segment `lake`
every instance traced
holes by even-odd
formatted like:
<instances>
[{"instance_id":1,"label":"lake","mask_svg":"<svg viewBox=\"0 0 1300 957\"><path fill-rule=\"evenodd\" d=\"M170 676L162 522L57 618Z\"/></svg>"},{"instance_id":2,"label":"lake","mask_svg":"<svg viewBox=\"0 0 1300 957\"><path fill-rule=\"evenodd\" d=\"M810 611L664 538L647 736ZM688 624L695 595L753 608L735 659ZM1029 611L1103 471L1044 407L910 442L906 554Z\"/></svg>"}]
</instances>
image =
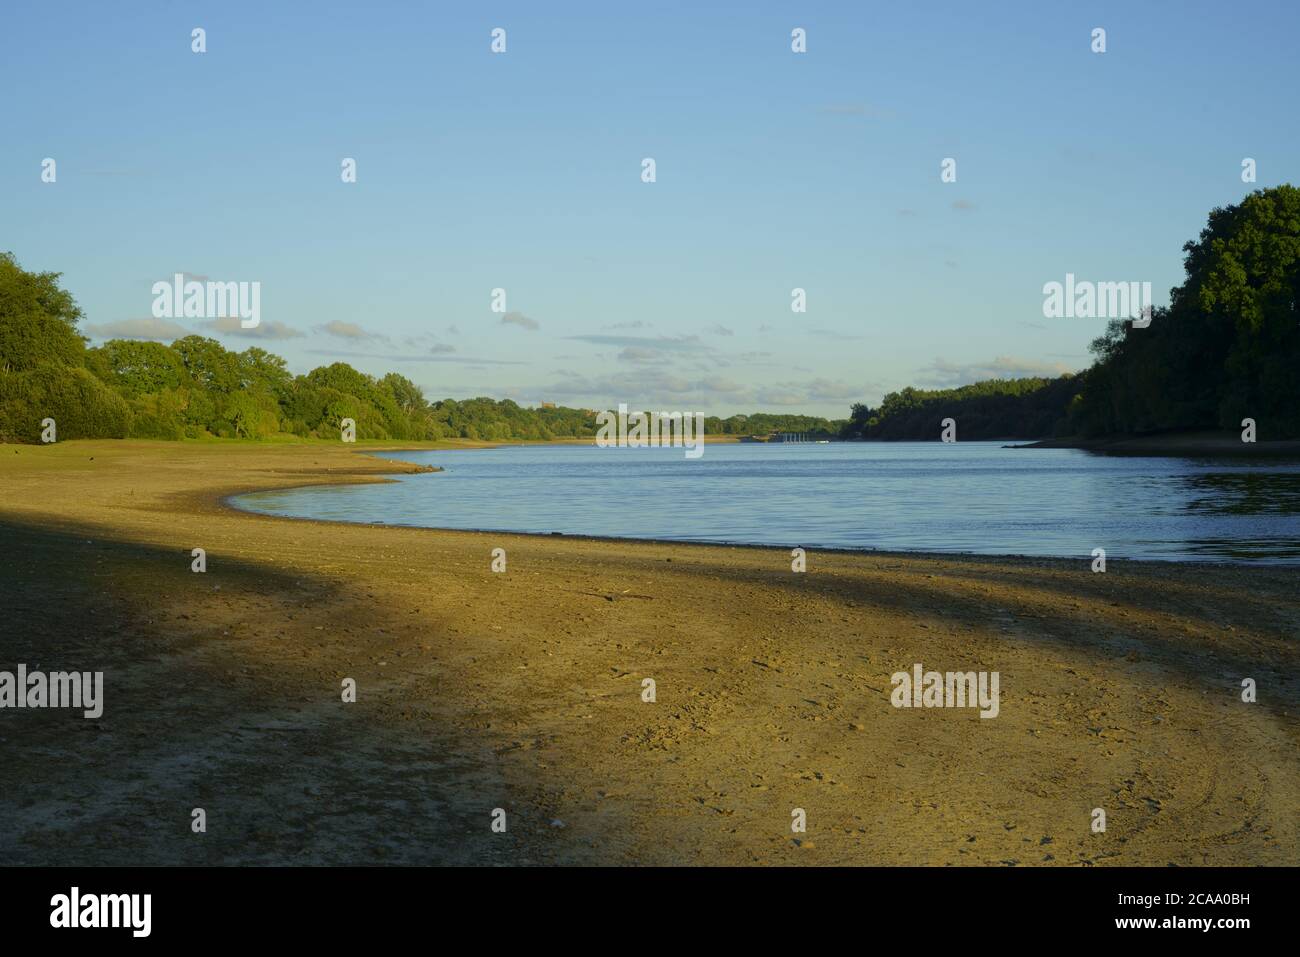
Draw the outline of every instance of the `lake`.
<instances>
[{"instance_id":1,"label":"lake","mask_svg":"<svg viewBox=\"0 0 1300 957\"><path fill-rule=\"evenodd\" d=\"M687 460L681 449L604 448L563 445L383 453L387 457L442 467L445 472L403 476L394 484L321 487L247 494L233 500L241 508L274 515L392 525L832 548L1087 557L1100 546L1110 558L1300 564L1300 462L1106 456L1070 449L1009 449L996 442L921 443L709 444L701 459Z\"/></svg>"}]
</instances>

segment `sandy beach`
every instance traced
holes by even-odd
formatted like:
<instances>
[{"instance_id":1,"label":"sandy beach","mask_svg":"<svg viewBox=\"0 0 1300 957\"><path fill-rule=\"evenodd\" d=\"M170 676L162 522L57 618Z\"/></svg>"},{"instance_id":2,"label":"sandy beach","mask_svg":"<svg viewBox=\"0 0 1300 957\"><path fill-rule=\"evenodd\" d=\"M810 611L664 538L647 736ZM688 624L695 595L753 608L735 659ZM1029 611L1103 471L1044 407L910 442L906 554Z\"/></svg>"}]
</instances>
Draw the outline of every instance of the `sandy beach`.
<instances>
[{"instance_id":1,"label":"sandy beach","mask_svg":"<svg viewBox=\"0 0 1300 957\"><path fill-rule=\"evenodd\" d=\"M1098 575L1088 561L810 552L806 574L792 573L789 549L725 547L343 525L245 514L223 503L234 492L374 480L412 469L339 445L93 441L0 448L1 666L105 672L103 718L56 710L0 711L0 852L9 864L407 864L1300 865L1299 591L1294 569L1113 561ZM890 705L891 675L917 663L940 671L991 670L1000 673L1000 714L988 721L972 709L900 709ZM191 572L193 548L206 549L207 572ZM1240 700L1245 677L1257 681L1258 702ZM192 809L205 809L207 833L191 831ZM343 679L357 681L356 703L340 700ZM507 571L490 570L494 548L506 549ZM492 832L493 809L506 811L506 833ZM806 833L790 831L795 808L806 812ZM1106 810L1106 831L1093 833L1094 808ZM656 701L642 701L643 679L655 680Z\"/></svg>"}]
</instances>

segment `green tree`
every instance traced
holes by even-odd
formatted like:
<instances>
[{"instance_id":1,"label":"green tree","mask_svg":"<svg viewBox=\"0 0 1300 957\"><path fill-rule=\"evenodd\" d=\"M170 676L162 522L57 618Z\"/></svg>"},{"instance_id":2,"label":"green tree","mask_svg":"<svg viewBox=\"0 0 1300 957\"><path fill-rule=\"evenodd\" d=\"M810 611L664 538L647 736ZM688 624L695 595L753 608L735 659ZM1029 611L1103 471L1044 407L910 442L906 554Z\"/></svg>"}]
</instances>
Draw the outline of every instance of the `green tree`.
<instances>
[{"instance_id":1,"label":"green tree","mask_svg":"<svg viewBox=\"0 0 1300 957\"><path fill-rule=\"evenodd\" d=\"M179 353L157 341L111 340L87 352L86 363L88 368L127 397L135 397L180 388L187 374Z\"/></svg>"},{"instance_id":2,"label":"green tree","mask_svg":"<svg viewBox=\"0 0 1300 957\"><path fill-rule=\"evenodd\" d=\"M77 333L76 324L82 315L71 295L58 285L60 273L29 273L20 267L11 253L0 253L0 372L19 372L33 369L40 364L79 366L84 362L85 340Z\"/></svg>"},{"instance_id":3,"label":"green tree","mask_svg":"<svg viewBox=\"0 0 1300 957\"><path fill-rule=\"evenodd\" d=\"M1157 311L1146 329L1115 322L1092 346L1098 361L1089 373L1082 399L1072 411L1072 422L1085 434L1125 433L1173 429L1239 428L1242 417L1256 418L1262 434L1275 439L1300 435L1300 376L1295 375L1300 348L1300 189L1287 185L1252 192L1240 204L1213 210L1199 238L1184 245L1185 281L1171 292L1170 307Z\"/></svg>"},{"instance_id":4,"label":"green tree","mask_svg":"<svg viewBox=\"0 0 1300 957\"><path fill-rule=\"evenodd\" d=\"M44 363L32 369L18 373L0 373L0 441L36 443L40 440L42 419L55 419L58 440L85 438L125 438L131 426L131 412L125 400L87 370L80 367L60 366Z\"/></svg>"}]
</instances>

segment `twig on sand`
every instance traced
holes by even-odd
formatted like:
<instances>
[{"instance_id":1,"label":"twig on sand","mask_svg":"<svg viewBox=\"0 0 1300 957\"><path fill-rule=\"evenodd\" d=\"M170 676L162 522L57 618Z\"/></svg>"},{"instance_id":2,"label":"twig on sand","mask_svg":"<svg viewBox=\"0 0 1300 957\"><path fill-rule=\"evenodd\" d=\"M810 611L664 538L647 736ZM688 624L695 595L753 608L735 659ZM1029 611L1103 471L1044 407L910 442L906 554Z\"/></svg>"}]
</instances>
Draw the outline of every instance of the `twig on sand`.
<instances>
[{"instance_id":1,"label":"twig on sand","mask_svg":"<svg viewBox=\"0 0 1300 957\"><path fill-rule=\"evenodd\" d=\"M637 598L650 600L654 600L655 596L630 593L630 588L618 593L606 593L587 591L566 590L572 593L586 595L601 598L611 602L626 598Z\"/></svg>"}]
</instances>

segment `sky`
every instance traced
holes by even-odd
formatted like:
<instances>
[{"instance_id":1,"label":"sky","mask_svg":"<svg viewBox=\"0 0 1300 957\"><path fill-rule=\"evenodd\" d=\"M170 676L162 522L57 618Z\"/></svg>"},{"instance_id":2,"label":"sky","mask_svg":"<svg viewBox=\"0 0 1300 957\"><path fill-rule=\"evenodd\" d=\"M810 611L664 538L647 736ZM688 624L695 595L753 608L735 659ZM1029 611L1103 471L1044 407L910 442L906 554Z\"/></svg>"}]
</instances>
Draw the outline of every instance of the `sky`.
<instances>
[{"instance_id":1,"label":"sky","mask_svg":"<svg viewBox=\"0 0 1300 957\"><path fill-rule=\"evenodd\" d=\"M1182 279L1182 245L1199 234L1209 211L1265 186L1300 182L1299 5L1292 0L1257 2L759 3L130 2L10 4L0 37L5 122L0 127L0 242L26 269L58 271L86 314L81 330L92 339L210 334L237 351L254 344L285 357L295 372L341 360L371 374L400 371L433 398L484 396L594 408L650 408L724 415L758 410L846 417L853 401L875 405L886 391L1081 370L1106 319L1044 318L1044 284L1073 275L1093 281L1151 281L1157 306ZM213 281L260 282L261 325L247 331L228 318L155 319L153 285L178 273ZM805 289L807 312L791 311L793 289ZM1257 182L1242 182L1243 159L1255 160ZM807 52L792 51L792 30L805 30ZM343 159L356 160L356 182L343 182ZM194 28L205 30L206 53L192 51ZM495 28L505 30L505 53L491 51ZM655 160L655 182L643 182L643 159ZM1105 53L1093 52L1095 28L1105 29ZM55 159L55 182L42 181L45 159ZM955 159L956 181L940 176L946 158Z\"/></svg>"}]
</instances>

